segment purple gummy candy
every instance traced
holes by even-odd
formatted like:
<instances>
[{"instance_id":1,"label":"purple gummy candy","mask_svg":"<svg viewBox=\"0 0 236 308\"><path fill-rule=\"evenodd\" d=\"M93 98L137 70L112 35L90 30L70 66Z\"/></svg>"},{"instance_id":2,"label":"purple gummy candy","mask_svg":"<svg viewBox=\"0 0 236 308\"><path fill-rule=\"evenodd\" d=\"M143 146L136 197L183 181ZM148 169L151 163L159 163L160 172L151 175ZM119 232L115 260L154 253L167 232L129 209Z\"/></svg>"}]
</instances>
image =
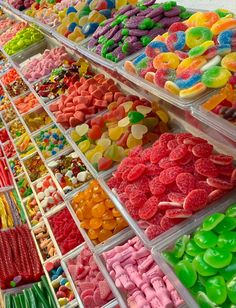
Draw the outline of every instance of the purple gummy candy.
<instances>
[{"instance_id":1,"label":"purple gummy candy","mask_svg":"<svg viewBox=\"0 0 236 308\"><path fill-rule=\"evenodd\" d=\"M171 17L178 16L180 13L181 12L179 8L175 7L175 8L170 9L172 10L166 11L165 10L164 15L167 17Z\"/></svg>"},{"instance_id":2,"label":"purple gummy candy","mask_svg":"<svg viewBox=\"0 0 236 308\"><path fill-rule=\"evenodd\" d=\"M137 37L135 36L127 36L129 37L125 38L124 42L133 43L137 41Z\"/></svg>"},{"instance_id":3,"label":"purple gummy candy","mask_svg":"<svg viewBox=\"0 0 236 308\"><path fill-rule=\"evenodd\" d=\"M99 26L98 28L93 35L94 38L97 39L101 36L108 32L109 31L111 27L110 26L111 22L110 22L104 26Z\"/></svg>"},{"instance_id":4,"label":"purple gummy candy","mask_svg":"<svg viewBox=\"0 0 236 308\"><path fill-rule=\"evenodd\" d=\"M121 41L122 37L123 37L121 28L119 31L118 29L118 32L114 33L116 34L112 37L112 41L113 39L116 44L118 42Z\"/></svg>"},{"instance_id":5,"label":"purple gummy candy","mask_svg":"<svg viewBox=\"0 0 236 308\"><path fill-rule=\"evenodd\" d=\"M157 35L161 35L166 32L164 29L160 28L155 28L151 29L148 35L151 39L154 39Z\"/></svg>"},{"instance_id":6,"label":"purple gummy candy","mask_svg":"<svg viewBox=\"0 0 236 308\"><path fill-rule=\"evenodd\" d=\"M138 51L142 49L143 47L142 43L138 41L136 42L135 42L131 45L131 49L130 53L133 53Z\"/></svg>"},{"instance_id":7,"label":"purple gummy candy","mask_svg":"<svg viewBox=\"0 0 236 308\"><path fill-rule=\"evenodd\" d=\"M134 16L136 17L131 17L128 21L125 26L130 29L137 29L139 24L144 18L143 16Z\"/></svg>"},{"instance_id":8,"label":"purple gummy candy","mask_svg":"<svg viewBox=\"0 0 236 308\"><path fill-rule=\"evenodd\" d=\"M169 27L174 23L180 21L180 17L177 16L173 17L169 17L171 18L165 17L160 20L160 22L163 26L164 27Z\"/></svg>"},{"instance_id":9,"label":"purple gummy candy","mask_svg":"<svg viewBox=\"0 0 236 308\"><path fill-rule=\"evenodd\" d=\"M112 54L116 57L117 57L119 53L122 53L122 48L123 47L119 46L117 48L113 50Z\"/></svg>"},{"instance_id":10,"label":"purple gummy candy","mask_svg":"<svg viewBox=\"0 0 236 308\"><path fill-rule=\"evenodd\" d=\"M105 36L107 39L111 39L116 33L119 29L119 26L116 25L116 26L112 28L107 32L106 31Z\"/></svg>"},{"instance_id":11,"label":"purple gummy candy","mask_svg":"<svg viewBox=\"0 0 236 308\"><path fill-rule=\"evenodd\" d=\"M94 48L95 47L97 43L97 39L93 38L91 38L88 44L88 49L90 49L90 50Z\"/></svg>"},{"instance_id":12,"label":"purple gummy candy","mask_svg":"<svg viewBox=\"0 0 236 308\"><path fill-rule=\"evenodd\" d=\"M134 15L135 15L141 11L137 8L135 8L129 11L124 14L125 16L130 17Z\"/></svg>"},{"instance_id":13,"label":"purple gummy candy","mask_svg":"<svg viewBox=\"0 0 236 308\"><path fill-rule=\"evenodd\" d=\"M133 8L132 7L131 5L127 5L125 6L119 10L114 14L114 18L115 17L118 15L122 15Z\"/></svg>"},{"instance_id":14,"label":"purple gummy candy","mask_svg":"<svg viewBox=\"0 0 236 308\"><path fill-rule=\"evenodd\" d=\"M100 44L96 46L96 48L95 52L99 55L101 55L101 53L103 45L101 44Z\"/></svg>"},{"instance_id":15,"label":"purple gummy candy","mask_svg":"<svg viewBox=\"0 0 236 308\"><path fill-rule=\"evenodd\" d=\"M148 35L148 32L150 31L147 30L133 29L129 31L129 35L131 36L135 35L133 36L143 36Z\"/></svg>"},{"instance_id":16,"label":"purple gummy candy","mask_svg":"<svg viewBox=\"0 0 236 308\"><path fill-rule=\"evenodd\" d=\"M157 16L163 13L164 11L162 7L158 7L160 8L153 9L146 17L148 18L152 18Z\"/></svg>"},{"instance_id":17,"label":"purple gummy candy","mask_svg":"<svg viewBox=\"0 0 236 308\"><path fill-rule=\"evenodd\" d=\"M144 10L137 14L137 16L143 16L147 17L147 13L148 14L154 10L151 8L146 8L148 9Z\"/></svg>"},{"instance_id":18,"label":"purple gummy candy","mask_svg":"<svg viewBox=\"0 0 236 308\"><path fill-rule=\"evenodd\" d=\"M154 5L153 4L157 1L155 0L150 0L148 1L143 3L143 5L148 6Z\"/></svg>"},{"instance_id":19,"label":"purple gummy candy","mask_svg":"<svg viewBox=\"0 0 236 308\"><path fill-rule=\"evenodd\" d=\"M151 19L156 23L159 22L163 17L163 15L161 14Z\"/></svg>"}]
</instances>

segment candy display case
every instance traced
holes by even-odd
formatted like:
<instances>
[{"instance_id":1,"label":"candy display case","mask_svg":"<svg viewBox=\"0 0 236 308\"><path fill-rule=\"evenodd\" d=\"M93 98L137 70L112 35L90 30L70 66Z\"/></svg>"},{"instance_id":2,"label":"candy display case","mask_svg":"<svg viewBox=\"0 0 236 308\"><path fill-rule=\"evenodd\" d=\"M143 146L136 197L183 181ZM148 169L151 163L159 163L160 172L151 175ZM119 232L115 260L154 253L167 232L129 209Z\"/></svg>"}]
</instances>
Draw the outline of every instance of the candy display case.
<instances>
[{"instance_id":1,"label":"candy display case","mask_svg":"<svg viewBox=\"0 0 236 308\"><path fill-rule=\"evenodd\" d=\"M197 233L202 231L214 235L213 231L215 226L220 225L220 220L224 219L224 213L230 213L228 217L232 220L234 216L232 214L229 209L231 205L235 207L235 195L230 198L222 202L212 210L205 212L204 216L201 216L190 224L179 230L163 243L163 245L158 248L156 247L152 249L152 254L154 258L160 265L164 272L169 278L171 282L176 288L179 293L183 298L189 307L198 307L202 304L203 305L207 302L214 302L214 298L210 294L211 300L202 292L206 292L205 288L200 283L195 285L195 281L191 282L189 286L187 287L179 280L173 267L181 259L183 255L179 254L179 257L175 259L172 253L175 246L176 254L178 249L177 247L179 243L179 249L183 248L183 254L188 255L185 259L186 261L192 259L194 272L202 282L217 276L209 276L209 270L213 270L211 275L216 275L216 273L219 269L219 275L223 275L229 282L233 274L233 269L230 268L230 259L227 265L219 265L218 270L214 269L203 260L199 263L193 261L194 257L203 252L206 251L209 242L207 240L205 248L201 248L195 243L188 241L193 238L194 238ZM234 232L228 230L233 230L234 224L228 229L226 223L225 231L222 224L223 232L229 232L229 234ZM200 302L197 304L196 297L198 291L201 291L199 297ZM220 256L216 252L217 260L220 260ZM186 266L186 275L190 274L189 273ZM212 244L212 249L217 248ZM225 304L230 306L230 301ZM195 271L195 264L197 269L197 274ZM222 263L225 259L222 256ZM182 275L183 282L186 283ZM206 272L203 270L205 265ZM224 298L221 304L225 302ZM200 251L196 254L197 249ZM185 246L189 243L189 247ZM218 300L217 295L215 299ZM187 249L188 253L185 253ZM193 287L193 286L195 286L195 291ZM187 288L193 288L190 290ZM214 294L213 290L211 294ZM189 256L190 259L186 258ZM202 238L204 238L204 234Z\"/></svg>"},{"instance_id":2,"label":"candy display case","mask_svg":"<svg viewBox=\"0 0 236 308\"><path fill-rule=\"evenodd\" d=\"M2 60L0 117L2 121L0 136L3 157L12 176L12 187L16 187L22 207L18 207L19 223L26 222L45 272L47 285L52 297L46 296L43 307L112 307L161 306L192 307L196 304L168 267L161 254L184 234L192 233L210 213L215 213L235 196L235 172L236 144L233 128L227 130L227 125L234 125L220 117L227 110L219 108L218 119L214 119L215 114L203 116L203 106L216 101L214 96L220 90L210 90L195 98L181 99L154 85L147 80L126 71L127 63L140 60L151 46L167 40L167 33L151 42L150 32L161 35L168 30L174 41L168 40L168 46L176 45L172 32L177 24L182 27L188 23L186 14L179 18L184 9L172 1L160 5L151 1L139 4L134 8L121 4L124 15L135 10L134 16L125 20L117 12L110 22L119 22L114 25L115 33L109 38L99 32L105 25L100 25L96 35L76 43L56 32L56 29L38 20L40 13L32 17L0 1L3 11L17 21L12 28L12 32L0 37L0 42L7 41L29 23L33 33L40 31L41 40L10 57L6 52L7 48L1 47ZM121 38L120 44L108 45L121 34L128 35L123 27L136 36L145 32L146 37L133 38L140 50L125 50L126 37ZM232 22L227 34L235 34L235 21L226 10L209 13L207 22L212 22L211 17ZM159 20L153 24L145 14L160 14L173 20L161 30ZM126 53L118 60L111 57L115 47ZM108 58L96 54L90 45L97 44ZM199 22L205 12L200 11L189 20ZM234 107L231 101L234 96L227 94L225 107ZM203 48L211 48L217 42L214 36ZM228 83L235 87L234 71ZM185 46L180 56L192 52ZM148 19L148 28L137 20ZM46 5L44 12L59 4ZM234 245L234 238L230 245L223 236L225 246ZM232 215L228 225L236 224ZM228 85L220 91L220 95L229 89ZM226 233L232 237L233 229L228 229ZM44 282L38 281L39 292ZM66 21L76 15L72 11ZM18 301L18 295L14 295L11 300ZM8 296L5 307L10 308ZM226 57L224 65L231 65ZM0 210L0 218L5 217ZM175 50L167 51L174 54Z\"/></svg>"}]
</instances>

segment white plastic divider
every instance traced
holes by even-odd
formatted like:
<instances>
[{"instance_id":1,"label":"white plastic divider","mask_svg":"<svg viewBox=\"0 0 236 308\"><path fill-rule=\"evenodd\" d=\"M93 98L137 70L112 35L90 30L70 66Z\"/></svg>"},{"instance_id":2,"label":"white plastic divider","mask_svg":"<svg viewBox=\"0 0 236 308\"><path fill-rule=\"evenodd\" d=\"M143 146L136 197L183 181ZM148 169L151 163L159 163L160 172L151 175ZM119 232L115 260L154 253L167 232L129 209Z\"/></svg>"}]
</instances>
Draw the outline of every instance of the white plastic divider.
<instances>
[{"instance_id":1,"label":"white plastic divider","mask_svg":"<svg viewBox=\"0 0 236 308\"><path fill-rule=\"evenodd\" d=\"M191 223L187 225L180 229L177 233L173 233L169 238L158 247L157 246L153 247L152 252L153 257L160 266L164 273L166 274L170 281L180 294L190 308L199 308L199 306L193 298L190 293L187 289L180 281L169 264L168 265L166 261L162 255L162 253L170 248L172 248L176 241L184 235L191 235L202 223L203 219L214 213L218 213L219 212L224 213L231 204L236 202L236 196L235 193L232 197L227 200L225 200L220 203L213 208L207 211L200 217Z\"/></svg>"}]
</instances>

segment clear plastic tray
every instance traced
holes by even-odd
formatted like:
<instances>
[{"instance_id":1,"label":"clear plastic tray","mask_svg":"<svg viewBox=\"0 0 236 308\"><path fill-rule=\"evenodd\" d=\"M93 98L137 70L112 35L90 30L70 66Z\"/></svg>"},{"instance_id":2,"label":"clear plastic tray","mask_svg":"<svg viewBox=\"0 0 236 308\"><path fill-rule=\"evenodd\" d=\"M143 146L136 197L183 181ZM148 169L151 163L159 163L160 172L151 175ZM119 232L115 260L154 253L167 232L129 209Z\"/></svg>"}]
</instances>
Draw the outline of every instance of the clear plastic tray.
<instances>
[{"instance_id":1,"label":"clear plastic tray","mask_svg":"<svg viewBox=\"0 0 236 308\"><path fill-rule=\"evenodd\" d=\"M204 104L200 104L202 105L194 106L192 109L193 116L194 116L200 120L218 131L222 134L226 136L234 142L234 147L236 147L236 125L233 124L223 118L212 112L207 110L202 106Z\"/></svg>"},{"instance_id":2,"label":"clear plastic tray","mask_svg":"<svg viewBox=\"0 0 236 308\"><path fill-rule=\"evenodd\" d=\"M161 243L172 234L176 232L184 226L198 217L201 213L201 211L195 214L189 218L153 239L154 240L149 240L142 229L141 229L136 220L131 217L126 209L119 200L118 196L109 188L106 182L111 175L112 174L108 173L103 175L99 176L99 180L101 185L106 192L110 198L115 204L118 209L134 231L142 240L147 247L152 247ZM176 129L174 129L174 132L190 132L194 135L203 138L207 140L214 146L214 150L220 153L232 155L236 158L236 152L231 151L231 149L224 148L221 143L218 144L216 140L214 140L197 129L193 128L192 126L188 127L188 124L184 122L179 122L177 121L176 125ZM223 200L227 199L231 192L225 194L223 198L206 207L211 208L216 206L218 204ZM234 189L232 193L235 193L235 189Z\"/></svg>"},{"instance_id":3,"label":"clear plastic tray","mask_svg":"<svg viewBox=\"0 0 236 308\"><path fill-rule=\"evenodd\" d=\"M182 228L180 228L177 232L172 234L165 242L163 242L161 246L157 246L153 247L152 252L153 257L160 266L164 273L166 274L170 281L180 294L185 301L188 307L195 308L199 308L199 306L193 298L190 293L180 281L176 275L173 270L167 263L162 256L162 252L172 247L176 242L179 238L186 234L192 234L201 224L204 218L214 213L219 212L223 212L236 200L235 195L230 198L224 201L223 201L213 208L205 212L203 215L199 216L193 221Z\"/></svg>"},{"instance_id":4,"label":"clear plastic tray","mask_svg":"<svg viewBox=\"0 0 236 308\"><path fill-rule=\"evenodd\" d=\"M119 73L138 86L150 92L160 98L165 100L170 103L182 109L186 110L190 109L193 105L197 105L205 101L206 96L208 96L210 92L212 94L211 95L216 91L212 90L207 90L203 93L197 97L193 97L192 99L182 99L178 96L170 93L164 89L147 81L139 76L134 74L132 74L124 69L124 67L122 63L120 63L117 68L118 72ZM133 55L133 57L125 60L129 60L131 61L135 59L137 55Z\"/></svg>"},{"instance_id":5,"label":"clear plastic tray","mask_svg":"<svg viewBox=\"0 0 236 308\"><path fill-rule=\"evenodd\" d=\"M81 252L85 246L85 244L81 244L79 247L67 256L62 259L61 264L71 285L76 298L80 308L84 308L84 305L82 300L77 290L74 282L68 269L67 263L69 260L74 258L78 256ZM113 299L105 305L100 308L111 308L116 306L117 304L117 303L116 299ZM110 286L113 293L116 297L116 295L112 287ZM107 281L109 285L110 285L110 281ZM107 280L105 276L103 277ZM102 274L105 274L102 272L101 270ZM94 256L93 256L94 258L96 257Z\"/></svg>"}]
</instances>

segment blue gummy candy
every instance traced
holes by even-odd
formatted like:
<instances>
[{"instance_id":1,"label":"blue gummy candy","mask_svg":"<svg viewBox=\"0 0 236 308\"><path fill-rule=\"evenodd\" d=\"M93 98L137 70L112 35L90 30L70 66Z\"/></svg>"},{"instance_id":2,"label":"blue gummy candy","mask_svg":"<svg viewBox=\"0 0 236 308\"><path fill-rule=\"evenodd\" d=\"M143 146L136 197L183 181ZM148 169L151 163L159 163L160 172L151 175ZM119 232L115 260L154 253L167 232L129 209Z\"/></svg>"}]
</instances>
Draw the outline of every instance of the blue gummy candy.
<instances>
[{"instance_id":1,"label":"blue gummy candy","mask_svg":"<svg viewBox=\"0 0 236 308\"><path fill-rule=\"evenodd\" d=\"M56 271L56 273L59 277L64 271L63 268L60 266L59 266Z\"/></svg>"},{"instance_id":2,"label":"blue gummy candy","mask_svg":"<svg viewBox=\"0 0 236 308\"><path fill-rule=\"evenodd\" d=\"M145 58L146 58L146 54L144 53L140 54L133 62L133 63L135 66L141 61Z\"/></svg>"},{"instance_id":3,"label":"blue gummy candy","mask_svg":"<svg viewBox=\"0 0 236 308\"><path fill-rule=\"evenodd\" d=\"M111 10L107 9L103 9L105 10L101 10L98 12L107 18L107 19L111 17Z\"/></svg>"},{"instance_id":4,"label":"blue gummy candy","mask_svg":"<svg viewBox=\"0 0 236 308\"><path fill-rule=\"evenodd\" d=\"M54 150L52 150L51 153L52 155L56 155L58 153Z\"/></svg>"},{"instance_id":5,"label":"blue gummy candy","mask_svg":"<svg viewBox=\"0 0 236 308\"><path fill-rule=\"evenodd\" d=\"M106 0L108 10L109 9L115 8L115 0Z\"/></svg>"},{"instance_id":6,"label":"blue gummy candy","mask_svg":"<svg viewBox=\"0 0 236 308\"><path fill-rule=\"evenodd\" d=\"M59 275L55 274L51 277L51 280L53 280L57 279Z\"/></svg>"},{"instance_id":7,"label":"blue gummy candy","mask_svg":"<svg viewBox=\"0 0 236 308\"><path fill-rule=\"evenodd\" d=\"M201 76L200 74L196 74L187 79L176 79L175 82L180 89L184 89L189 88L201 81Z\"/></svg>"},{"instance_id":8,"label":"blue gummy candy","mask_svg":"<svg viewBox=\"0 0 236 308\"><path fill-rule=\"evenodd\" d=\"M73 22L69 25L68 30L69 32L73 32L76 27L77 27L77 23L75 22Z\"/></svg>"},{"instance_id":9,"label":"blue gummy candy","mask_svg":"<svg viewBox=\"0 0 236 308\"><path fill-rule=\"evenodd\" d=\"M222 32L218 35L217 42L218 40L219 45L223 45L225 44L230 45L232 44L232 40L234 32L231 30L227 30Z\"/></svg>"},{"instance_id":10,"label":"blue gummy candy","mask_svg":"<svg viewBox=\"0 0 236 308\"><path fill-rule=\"evenodd\" d=\"M63 278L60 280L60 284L61 286L66 284L68 281L66 278Z\"/></svg>"},{"instance_id":11,"label":"blue gummy candy","mask_svg":"<svg viewBox=\"0 0 236 308\"><path fill-rule=\"evenodd\" d=\"M99 24L94 22L92 23L88 23L82 27L82 31L85 36L88 36L94 33L97 28L98 28Z\"/></svg>"},{"instance_id":12,"label":"blue gummy candy","mask_svg":"<svg viewBox=\"0 0 236 308\"><path fill-rule=\"evenodd\" d=\"M231 48L230 44L225 44L217 46L217 54L221 56L225 55L231 52Z\"/></svg>"},{"instance_id":13,"label":"blue gummy candy","mask_svg":"<svg viewBox=\"0 0 236 308\"><path fill-rule=\"evenodd\" d=\"M181 31L177 31L179 32L176 32L177 37L177 41L175 45L175 50L182 50L185 46L186 41L185 38L185 32Z\"/></svg>"},{"instance_id":14,"label":"blue gummy candy","mask_svg":"<svg viewBox=\"0 0 236 308\"><path fill-rule=\"evenodd\" d=\"M159 49L161 53L162 52L167 52L169 51L165 43L161 41L153 41L149 43L148 46L148 47L152 47L154 49Z\"/></svg>"},{"instance_id":15,"label":"blue gummy candy","mask_svg":"<svg viewBox=\"0 0 236 308\"><path fill-rule=\"evenodd\" d=\"M73 7L72 6L68 8L66 13L67 15L73 12L76 13L77 13L77 10Z\"/></svg>"}]
</instances>

